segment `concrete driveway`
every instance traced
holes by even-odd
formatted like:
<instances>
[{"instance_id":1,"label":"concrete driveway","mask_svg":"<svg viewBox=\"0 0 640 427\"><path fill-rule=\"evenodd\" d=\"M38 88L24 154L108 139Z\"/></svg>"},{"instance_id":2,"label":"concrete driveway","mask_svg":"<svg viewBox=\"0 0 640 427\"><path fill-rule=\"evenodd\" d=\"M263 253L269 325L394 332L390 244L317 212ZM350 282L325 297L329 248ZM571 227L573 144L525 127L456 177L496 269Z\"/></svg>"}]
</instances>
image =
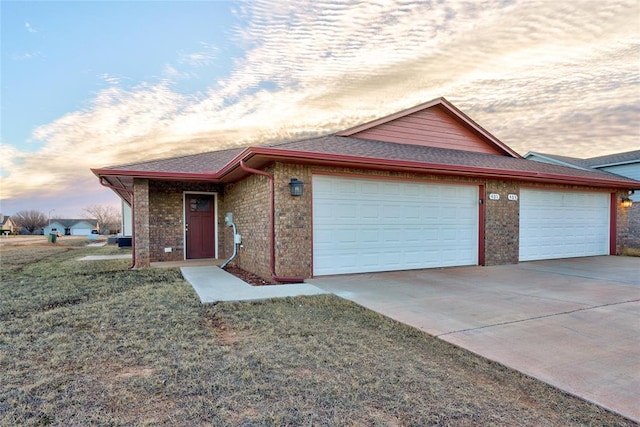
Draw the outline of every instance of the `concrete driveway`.
<instances>
[{"instance_id":1,"label":"concrete driveway","mask_svg":"<svg viewBox=\"0 0 640 427\"><path fill-rule=\"evenodd\" d=\"M528 262L512 265L485 267L468 267L323 277L312 279L309 283L404 323L411 325L451 343L522 372L636 421L640 420L640 258L607 256Z\"/></svg>"}]
</instances>

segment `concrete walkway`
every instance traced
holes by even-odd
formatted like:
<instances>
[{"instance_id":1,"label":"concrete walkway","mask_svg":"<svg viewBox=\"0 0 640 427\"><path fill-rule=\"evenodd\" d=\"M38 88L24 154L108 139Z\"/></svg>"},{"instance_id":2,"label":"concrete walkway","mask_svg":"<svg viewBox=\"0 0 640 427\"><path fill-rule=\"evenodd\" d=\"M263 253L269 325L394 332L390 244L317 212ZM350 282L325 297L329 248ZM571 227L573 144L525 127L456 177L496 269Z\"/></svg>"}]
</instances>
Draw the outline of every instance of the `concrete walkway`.
<instances>
[{"instance_id":1,"label":"concrete walkway","mask_svg":"<svg viewBox=\"0 0 640 427\"><path fill-rule=\"evenodd\" d=\"M313 278L309 282L321 288L487 358L493 360L634 420L640 423L640 258L624 257L591 257L533 262L493 267L467 267Z\"/></svg>"},{"instance_id":2,"label":"concrete walkway","mask_svg":"<svg viewBox=\"0 0 640 427\"><path fill-rule=\"evenodd\" d=\"M120 254L116 255L92 255L81 257L83 258L78 258L78 261L87 261L104 260L125 259L132 259L132 255L130 254Z\"/></svg>"},{"instance_id":3,"label":"concrete walkway","mask_svg":"<svg viewBox=\"0 0 640 427\"><path fill-rule=\"evenodd\" d=\"M216 266L184 266L179 268L184 278L193 286L202 303L211 303L223 301L252 301L295 296L324 294L328 292L309 284L294 284L263 286L253 286Z\"/></svg>"}]
</instances>

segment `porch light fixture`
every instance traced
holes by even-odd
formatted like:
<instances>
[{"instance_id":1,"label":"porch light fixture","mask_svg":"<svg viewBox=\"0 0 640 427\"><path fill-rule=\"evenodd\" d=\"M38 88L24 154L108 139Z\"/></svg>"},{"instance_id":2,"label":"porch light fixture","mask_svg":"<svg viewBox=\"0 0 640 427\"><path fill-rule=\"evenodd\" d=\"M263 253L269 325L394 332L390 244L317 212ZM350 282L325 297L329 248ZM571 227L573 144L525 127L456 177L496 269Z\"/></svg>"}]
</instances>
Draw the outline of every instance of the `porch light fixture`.
<instances>
[{"instance_id":1,"label":"porch light fixture","mask_svg":"<svg viewBox=\"0 0 640 427\"><path fill-rule=\"evenodd\" d=\"M633 202L630 198L626 197L623 197L621 201L621 207L626 208L630 208L633 206Z\"/></svg>"},{"instance_id":2,"label":"porch light fixture","mask_svg":"<svg viewBox=\"0 0 640 427\"><path fill-rule=\"evenodd\" d=\"M296 178L291 178L290 181L289 185L290 189L290 194L293 196L302 196L304 183Z\"/></svg>"}]
</instances>

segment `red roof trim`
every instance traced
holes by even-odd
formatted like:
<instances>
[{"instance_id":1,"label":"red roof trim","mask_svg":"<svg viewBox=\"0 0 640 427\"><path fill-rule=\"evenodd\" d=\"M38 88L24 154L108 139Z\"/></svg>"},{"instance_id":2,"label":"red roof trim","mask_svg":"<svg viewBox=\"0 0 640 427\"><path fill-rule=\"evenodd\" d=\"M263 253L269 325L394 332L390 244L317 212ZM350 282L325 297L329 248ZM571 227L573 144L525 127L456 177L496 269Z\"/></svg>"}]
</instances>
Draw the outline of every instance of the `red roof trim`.
<instances>
[{"instance_id":1,"label":"red roof trim","mask_svg":"<svg viewBox=\"0 0 640 427\"><path fill-rule=\"evenodd\" d=\"M432 163L381 159L325 153L314 153L261 147L257 147L250 150L251 156L264 156L273 160L288 161L311 161L315 163L319 161L336 166L364 166L364 169L387 169L392 168L451 175L458 175L479 177L506 178L516 180L520 180L569 184L589 185L599 187L627 188L628 184L621 183L619 178L609 179L599 179L592 177L571 177L561 174L521 171L511 171L500 169Z\"/></svg>"},{"instance_id":2,"label":"red roof trim","mask_svg":"<svg viewBox=\"0 0 640 427\"><path fill-rule=\"evenodd\" d=\"M106 176L128 176L138 178L171 179L176 178L188 180L217 179L218 173L213 172L204 174L196 173L172 172L142 171L137 170L115 169L90 169L97 177Z\"/></svg>"},{"instance_id":3,"label":"red roof trim","mask_svg":"<svg viewBox=\"0 0 640 427\"><path fill-rule=\"evenodd\" d=\"M337 136L351 136L358 133L411 114L437 106L441 106L457 119L492 145L497 149L516 158L521 158L523 157L503 143L443 97L430 101L392 114L336 133Z\"/></svg>"},{"instance_id":4,"label":"red roof trim","mask_svg":"<svg viewBox=\"0 0 640 427\"><path fill-rule=\"evenodd\" d=\"M176 172L162 172L106 169L91 169L96 176L128 176L136 178L175 179L195 181L225 181L225 177L240 169L240 161L251 162L262 158L265 163L276 161L320 164L339 167L359 167L363 169L389 169L446 175L455 175L486 178L503 178L522 181L549 182L565 184L587 185L597 187L620 188L629 188L631 184L618 177L612 179L591 177L573 177L562 174L490 168L474 166L468 166L401 160L394 160L326 153L318 153L267 147L249 147L234 158L218 172L205 174Z\"/></svg>"}]
</instances>

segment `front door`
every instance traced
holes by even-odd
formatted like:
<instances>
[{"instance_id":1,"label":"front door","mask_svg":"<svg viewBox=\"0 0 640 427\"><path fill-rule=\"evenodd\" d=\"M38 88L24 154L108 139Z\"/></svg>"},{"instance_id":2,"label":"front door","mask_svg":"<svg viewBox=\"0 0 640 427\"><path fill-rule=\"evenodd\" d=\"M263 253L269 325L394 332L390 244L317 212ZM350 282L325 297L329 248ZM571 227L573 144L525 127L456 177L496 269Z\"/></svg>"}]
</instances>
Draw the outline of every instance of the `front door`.
<instances>
[{"instance_id":1,"label":"front door","mask_svg":"<svg viewBox=\"0 0 640 427\"><path fill-rule=\"evenodd\" d=\"M215 222L214 195L188 194L185 198L185 213L186 258L190 259L207 258L215 258Z\"/></svg>"}]
</instances>

